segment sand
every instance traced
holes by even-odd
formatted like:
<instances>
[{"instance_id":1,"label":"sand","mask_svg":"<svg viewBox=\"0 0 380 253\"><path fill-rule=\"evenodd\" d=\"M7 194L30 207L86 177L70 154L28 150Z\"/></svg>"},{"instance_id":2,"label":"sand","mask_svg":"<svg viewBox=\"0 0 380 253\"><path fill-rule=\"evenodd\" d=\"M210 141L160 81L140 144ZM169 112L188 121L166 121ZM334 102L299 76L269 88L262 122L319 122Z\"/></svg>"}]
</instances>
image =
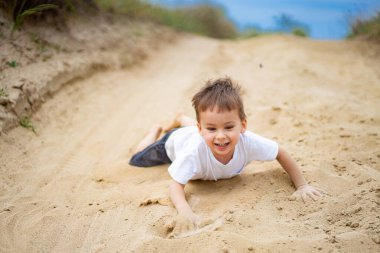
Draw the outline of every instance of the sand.
<instances>
[{"instance_id":1,"label":"sand","mask_svg":"<svg viewBox=\"0 0 380 253\"><path fill-rule=\"evenodd\" d=\"M0 135L0 252L380 252L380 246L380 112L378 108L380 96L380 55L375 47L362 42L325 42L285 36L268 36L239 41L221 41L184 34L152 53L146 60L127 69L112 69L97 72L66 84L40 107L31 118L37 134L20 126ZM294 191L292 183L276 161L250 164L241 175L228 180L192 182L186 186L187 197L194 211L208 220L201 228L191 229L177 216L168 194L169 177L166 165L152 168L138 168L127 165L134 146L155 123L167 125L180 110L194 117L190 101L193 94L206 79L230 76L242 85L248 120L248 129L277 141L292 154L300 165L307 181L327 191L327 195L315 202L302 203L288 198Z\"/></svg>"}]
</instances>

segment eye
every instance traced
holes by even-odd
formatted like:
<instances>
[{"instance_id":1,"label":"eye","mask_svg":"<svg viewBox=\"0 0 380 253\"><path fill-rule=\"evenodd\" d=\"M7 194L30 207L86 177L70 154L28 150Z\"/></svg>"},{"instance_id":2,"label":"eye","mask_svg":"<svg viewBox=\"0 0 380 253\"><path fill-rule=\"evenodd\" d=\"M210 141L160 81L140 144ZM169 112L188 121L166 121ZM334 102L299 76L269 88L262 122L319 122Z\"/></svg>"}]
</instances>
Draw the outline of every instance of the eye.
<instances>
[{"instance_id":1,"label":"eye","mask_svg":"<svg viewBox=\"0 0 380 253\"><path fill-rule=\"evenodd\" d=\"M225 128L228 130L230 130L234 128L234 126L226 126Z\"/></svg>"},{"instance_id":2,"label":"eye","mask_svg":"<svg viewBox=\"0 0 380 253\"><path fill-rule=\"evenodd\" d=\"M217 128L210 127L206 129L209 131L215 131L216 129Z\"/></svg>"}]
</instances>

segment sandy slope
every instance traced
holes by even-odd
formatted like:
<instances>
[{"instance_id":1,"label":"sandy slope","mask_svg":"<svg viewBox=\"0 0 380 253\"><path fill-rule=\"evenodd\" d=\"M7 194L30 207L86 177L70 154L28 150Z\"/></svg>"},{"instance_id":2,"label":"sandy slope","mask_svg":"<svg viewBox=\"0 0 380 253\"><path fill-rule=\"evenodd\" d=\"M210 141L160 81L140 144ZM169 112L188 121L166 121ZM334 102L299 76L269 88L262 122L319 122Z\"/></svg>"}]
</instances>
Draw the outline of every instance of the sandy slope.
<instances>
[{"instance_id":1,"label":"sandy slope","mask_svg":"<svg viewBox=\"0 0 380 253\"><path fill-rule=\"evenodd\" d=\"M169 45L140 65L124 71L102 72L64 87L55 97L47 101L33 117L38 135L19 127L0 137L0 252L272 252L379 252L380 248L380 147L380 114L378 107L380 96L380 69L379 54L371 47L353 42L319 42L289 37L266 37L244 41L224 42L185 35L174 44ZM241 176L216 182L193 182L187 186L188 199L196 212L211 219L210 224L197 231L181 231L181 220L176 220L175 238L169 239L176 212L169 200L167 186L170 180L165 166L146 169L133 168L127 164L132 149L153 123L167 124L177 111L182 110L194 116L189 99L206 79L229 75L243 86L246 109L248 113L249 129L276 140L292 153L302 167L305 177L313 184L327 190L331 194L316 202L304 204L288 198L294 190L290 181L276 162L250 164Z\"/></svg>"}]
</instances>

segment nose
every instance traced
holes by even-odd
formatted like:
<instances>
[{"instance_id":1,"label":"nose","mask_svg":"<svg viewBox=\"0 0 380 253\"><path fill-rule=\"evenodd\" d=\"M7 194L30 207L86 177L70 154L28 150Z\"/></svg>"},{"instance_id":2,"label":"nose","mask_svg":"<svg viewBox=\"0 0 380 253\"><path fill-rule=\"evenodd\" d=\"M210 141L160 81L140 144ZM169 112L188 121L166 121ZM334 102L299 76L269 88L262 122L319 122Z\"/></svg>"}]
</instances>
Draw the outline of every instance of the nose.
<instances>
[{"instance_id":1,"label":"nose","mask_svg":"<svg viewBox=\"0 0 380 253\"><path fill-rule=\"evenodd\" d=\"M216 134L216 138L219 139L224 139L225 137L224 131L222 130L218 130Z\"/></svg>"}]
</instances>

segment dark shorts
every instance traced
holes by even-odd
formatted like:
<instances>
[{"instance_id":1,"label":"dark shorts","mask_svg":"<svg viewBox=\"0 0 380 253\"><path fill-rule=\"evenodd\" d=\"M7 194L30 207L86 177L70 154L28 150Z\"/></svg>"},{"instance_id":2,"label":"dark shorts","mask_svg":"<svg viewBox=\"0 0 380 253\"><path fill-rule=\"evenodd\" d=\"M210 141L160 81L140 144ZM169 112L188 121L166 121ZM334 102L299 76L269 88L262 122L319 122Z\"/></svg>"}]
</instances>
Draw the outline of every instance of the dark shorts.
<instances>
[{"instance_id":1,"label":"dark shorts","mask_svg":"<svg viewBox=\"0 0 380 253\"><path fill-rule=\"evenodd\" d=\"M134 166L141 167L150 167L158 165L167 164L172 162L167 155L165 147L165 144L170 135L177 129L172 129L164 135L161 139L150 145L143 150L133 155L129 162L129 164Z\"/></svg>"}]
</instances>

